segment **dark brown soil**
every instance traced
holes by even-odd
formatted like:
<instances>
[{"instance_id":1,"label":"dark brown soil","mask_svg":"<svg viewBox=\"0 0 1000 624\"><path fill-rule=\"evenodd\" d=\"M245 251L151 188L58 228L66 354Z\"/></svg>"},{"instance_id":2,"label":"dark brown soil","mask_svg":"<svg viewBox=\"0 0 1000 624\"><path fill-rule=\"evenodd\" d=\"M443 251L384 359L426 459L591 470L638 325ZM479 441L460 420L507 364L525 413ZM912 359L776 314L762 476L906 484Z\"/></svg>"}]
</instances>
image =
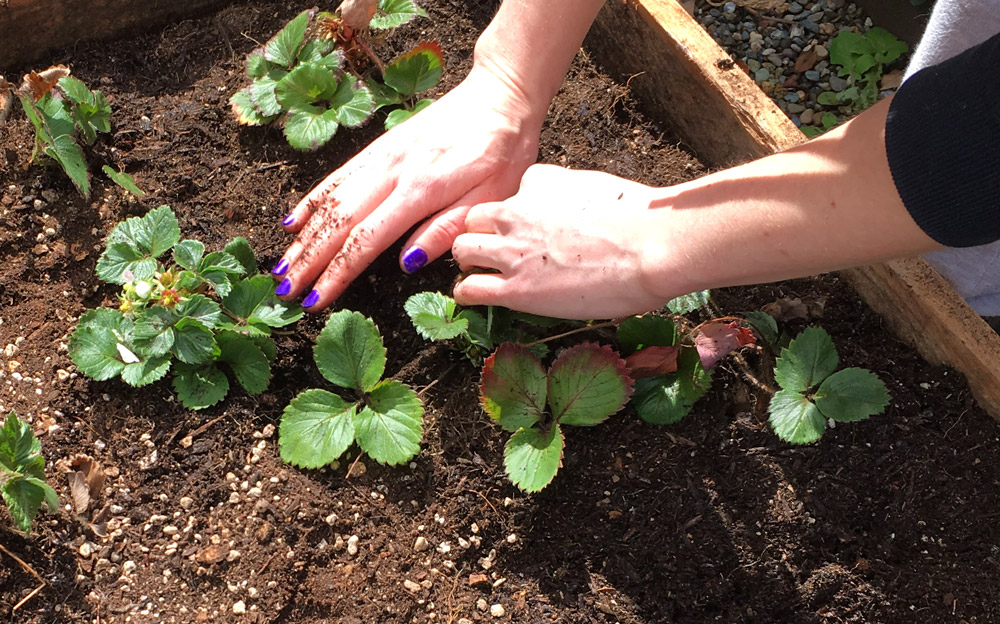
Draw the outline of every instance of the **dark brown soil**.
<instances>
[{"instance_id":1,"label":"dark brown soil","mask_svg":"<svg viewBox=\"0 0 1000 624\"><path fill-rule=\"evenodd\" d=\"M852 426L839 426L814 445L796 448L779 442L766 424L765 407L736 373L725 370L689 418L674 427L646 426L627 410L599 427L569 433L564 465L554 483L540 495L524 496L509 484L502 470L503 435L478 408L476 368L441 347L426 345L411 328L401 305L412 292L448 288L456 270L444 261L412 278L401 275L391 249L346 293L340 304L374 317L390 349L389 373L425 391L425 448L410 467L388 469L362 457L346 476L357 451L339 468L304 473L281 464L271 432L290 398L322 381L312 364L311 345L324 317L311 317L280 338L272 390L254 397L236 391L221 405L196 413L179 407L165 382L137 392L117 381L96 383L75 375L64 346L77 315L114 297L92 273L105 236L118 220L167 203L180 215L183 234L216 248L235 235L247 236L265 262L276 261L288 241L277 222L305 191L379 133L381 119L311 155L290 151L277 130L238 128L226 100L242 83L242 56L303 7L281 0L241 4L128 41L82 44L51 57L106 94L115 108L113 135L95 146L91 169L106 161L124 166L150 194L134 203L96 175L92 200L81 200L61 172L27 164L32 137L20 114L0 130L0 212L0 348L11 343L0 378L0 411L13 410L39 427L51 481L67 502L66 478L51 463L84 452L108 468L109 537L101 540L69 512L41 515L31 537L20 535L0 511L0 543L44 579L44 589L19 605L40 582L7 554L0 553L0 623L195 622L370 623L447 622L601 623L706 622L996 622L1000 617L994 582L1000 572L1000 447L996 424L976 407L962 379L944 368L929 366L904 344L835 277L720 292L716 300L725 311L747 310L783 297L826 298L821 323L835 338L843 364L873 368L894 396L886 414ZM581 54L549 117L540 156L544 161L605 170L650 183L667 184L702 174L704 168L636 114L625 89L611 82ZM448 87L469 69L472 41L496 8L490 2L425 1L431 17L405 29L385 45L396 50L423 36L441 41L448 54ZM425 537L433 548L416 551L417 536ZM356 555L345 545L357 535Z\"/></svg>"}]
</instances>

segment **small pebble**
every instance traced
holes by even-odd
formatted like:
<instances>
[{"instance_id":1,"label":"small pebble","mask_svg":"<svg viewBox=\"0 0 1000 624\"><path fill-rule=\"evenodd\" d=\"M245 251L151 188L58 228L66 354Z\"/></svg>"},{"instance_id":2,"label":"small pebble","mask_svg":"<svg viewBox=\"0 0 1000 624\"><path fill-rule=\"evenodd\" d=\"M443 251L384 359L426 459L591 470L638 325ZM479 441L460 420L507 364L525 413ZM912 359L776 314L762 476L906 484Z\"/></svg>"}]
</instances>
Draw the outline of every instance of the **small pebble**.
<instances>
[{"instance_id":1,"label":"small pebble","mask_svg":"<svg viewBox=\"0 0 1000 624\"><path fill-rule=\"evenodd\" d=\"M232 609L233 614L245 614L247 610L244 601L240 600L233 604Z\"/></svg>"},{"instance_id":2,"label":"small pebble","mask_svg":"<svg viewBox=\"0 0 1000 624\"><path fill-rule=\"evenodd\" d=\"M500 604L492 604L489 609L491 616L495 618L500 618L505 615L505 611L504 607Z\"/></svg>"}]
</instances>

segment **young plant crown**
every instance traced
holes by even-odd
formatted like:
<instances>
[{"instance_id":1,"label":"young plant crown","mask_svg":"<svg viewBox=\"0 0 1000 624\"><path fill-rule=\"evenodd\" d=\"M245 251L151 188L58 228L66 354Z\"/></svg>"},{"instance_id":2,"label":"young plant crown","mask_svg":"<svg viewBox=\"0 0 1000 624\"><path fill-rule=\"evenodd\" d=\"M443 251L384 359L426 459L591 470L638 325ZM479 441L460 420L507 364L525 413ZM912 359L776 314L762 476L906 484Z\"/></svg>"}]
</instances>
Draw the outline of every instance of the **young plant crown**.
<instances>
[{"instance_id":1,"label":"young plant crown","mask_svg":"<svg viewBox=\"0 0 1000 624\"><path fill-rule=\"evenodd\" d=\"M239 384L252 394L261 393L269 383L275 350L270 336L272 329L289 325L302 317L302 307L276 299L271 276L257 274L257 260L246 239L236 238L221 251L208 253L201 241L181 240L178 220L169 206L161 206L140 217L129 218L115 226L107 240L107 248L97 262L96 273L102 281L122 285L119 309L92 309L82 315L69 341L70 357L81 372L97 381L119 376L131 386L140 387L161 379L173 367L173 386L182 404L189 409L203 409L223 400L229 389L229 380L219 365L227 364ZM172 262L159 260L170 251Z\"/></svg>"},{"instance_id":2,"label":"young plant crown","mask_svg":"<svg viewBox=\"0 0 1000 624\"><path fill-rule=\"evenodd\" d=\"M429 105L430 100L414 100L416 93L428 90L437 84L442 72L443 59L439 46L425 42L383 68L383 83L371 77L364 79L357 69L356 45L371 54L360 33L346 34L337 15L306 10L294 18L262 47L250 53L247 59L247 73L253 83L233 95L230 101L234 115L241 124L256 126L277 122L282 124L285 137L294 149L315 150L328 142L340 126L359 127L380 107L403 104L406 108L392 112L386 122L387 129ZM425 13L410 0L380 0L369 27L375 29L393 28Z\"/></svg>"},{"instance_id":3,"label":"young plant crown","mask_svg":"<svg viewBox=\"0 0 1000 624\"><path fill-rule=\"evenodd\" d=\"M386 350L375 323L357 312L340 310L329 317L314 346L314 358L321 374L331 383L355 393L350 401L324 389L308 389L296 396L284 410L279 429L279 446L281 457L290 464L304 468L318 468L333 463L355 442L371 457L379 462L394 465L406 462L419 452L422 435L423 405L418 395L407 385L391 379L383 379L386 362Z\"/></svg>"},{"instance_id":4,"label":"young plant crown","mask_svg":"<svg viewBox=\"0 0 1000 624\"><path fill-rule=\"evenodd\" d=\"M21 85L15 93L35 130L35 141L31 157L32 163L41 155L60 166L83 196L90 196L90 177L83 151L76 137L80 137L85 145L93 146L99 133L110 133L111 108L102 92L90 90L83 82L70 75L69 67L58 65L39 72L33 71L25 75ZM104 165L102 169L112 181L138 196L144 195L128 174ZM0 91L10 89L11 85L0 80Z\"/></svg>"},{"instance_id":5,"label":"young plant crown","mask_svg":"<svg viewBox=\"0 0 1000 624\"><path fill-rule=\"evenodd\" d=\"M624 406L632 392L632 381L624 362L611 347L584 342L564 351L546 371L537 357L524 347L508 343L503 344L485 361L480 389L483 409L505 430L514 433L505 445L504 460L506 472L514 484L528 492L539 491L551 482L561 465L564 445L562 428L566 426L595 426L616 413Z\"/></svg>"},{"instance_id":6,"label":"young plant crown","mask_svg":"<svg viewBox=\"0 0 1000 624\"><path fill-rule=\"evenodd\" d=\"M839 356L829 334L821 328L813 327L803 331L781 353L774 370L775 379L781 388L771 399L768 410L770 423L775 432L782 440L796 444L804 444L816 441L823 435L828 419L839 422L855 422L883 412L889 401L889 394L883 382L869 370L858 368L847 368L837 371Z\"/></svg>"}]
</instances>

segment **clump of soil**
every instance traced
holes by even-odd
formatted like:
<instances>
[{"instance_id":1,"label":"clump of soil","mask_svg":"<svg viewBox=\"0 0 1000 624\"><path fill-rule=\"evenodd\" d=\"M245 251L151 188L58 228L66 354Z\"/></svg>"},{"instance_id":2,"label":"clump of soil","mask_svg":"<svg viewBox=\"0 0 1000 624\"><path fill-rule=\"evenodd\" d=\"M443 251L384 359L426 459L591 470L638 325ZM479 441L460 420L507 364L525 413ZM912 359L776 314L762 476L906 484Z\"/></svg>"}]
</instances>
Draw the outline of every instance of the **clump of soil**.
<instances>
[{"instance_id":1,"label":"clump of soil","mask_svg":"<svg viewBox=\"0 0 1000 624\"><path fill-rule=\"evenodd\" d=\"M676 427L647 426L626 410L599 427L569 432L565 462L555 482L539 495L525 496L510 485L501 468L504 437L478 408L478 370L443 347L427 344L414 333L401 307L407 296L425 289L447 290L457 270L445 261L407 278L396 267L397 248L386 252L338 303L374 317L389 347L388 373L422 390L426 405L424 450L409 467L386 469L351 451L341 466L306 473L281 464L274 428L286 403L301 390L324 383L312 364L311 346L325 316L310 317L279 339L271 389L257 397L234 391L224 403L199 413L182 409L164 382L138 392L117 381L96 383L76 375L64 347L74 321L85 309L109 303L115 292L92 272L107 233L117 221L165 202L179 214L183 234L217 248L236 235L246 236L266 263L275 261L289 241L277 223L302 194L380 133L380 118L309 155L290 150L277 129L238 128L228 111L227 98L244 83L242 58L302 8L284 0L234 6L130 40L82 44L51 56L107 95L115 109L113 136L99 141L90 159L121 164L150 195L136 203L96 176L91 200L80 198L60 171L27 164L32 138L23 118L1 127L0 197L0 347L8 345L0 385L0 411L13 410L40 428L51 480L68 502L66 480L50 463L77 453L90 453L107 468L108 538L98 538L85 520L66 512L39 516L35 534L22 537L0 513L0 543L44 579L44 589L11 612L40 582L7 555L0 553L0 614L9 622L464 622L990 622L1000 617L994 590L1000 541L995 522L1000 453L995 424L976 406L958 375L927 364L904 345L835 277L717 292L721 308L738 313L789 296L825 302L819 322L834 336L844 365L871 367L887 384L894 398L886 414L852 426L837 426L816 445L793 448L778 441L766 424L765 405L735 371L721 371L710 394ZM704 168L638 114L625 88L612 82L581 53L552 109L542 139L541 160L581 168L597 168L653 184L669 184L703 174ZM473 41L495 10L493 3L426 2L431 17L407 27L382 45L387 56L424 37L440 40L448 55L447 89L469 69Z\"/></svg>"}]
</instances>

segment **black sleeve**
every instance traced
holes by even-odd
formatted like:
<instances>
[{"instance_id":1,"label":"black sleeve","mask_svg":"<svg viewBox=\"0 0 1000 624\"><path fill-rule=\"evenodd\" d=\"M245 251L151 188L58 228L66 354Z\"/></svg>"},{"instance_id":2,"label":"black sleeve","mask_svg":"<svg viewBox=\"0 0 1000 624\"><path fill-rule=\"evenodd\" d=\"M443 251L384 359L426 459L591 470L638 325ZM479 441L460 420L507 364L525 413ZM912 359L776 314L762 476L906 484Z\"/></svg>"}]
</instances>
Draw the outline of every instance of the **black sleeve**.
<instances>
[{"instance_id":1,"label":"black sleeve","mask_svg":"<svg viewBox=\"0 0 1000 624\"><path fill-rule=\"evenodd\" d=\"M934 240L949 247L968 247L1000 240L1000 37L999 33L983 43L939 64L925 68L908 78L899 89L891 104L886 123L885 144L890 170L899 195L915 222Z\"/></svg>"}]
</instances>

